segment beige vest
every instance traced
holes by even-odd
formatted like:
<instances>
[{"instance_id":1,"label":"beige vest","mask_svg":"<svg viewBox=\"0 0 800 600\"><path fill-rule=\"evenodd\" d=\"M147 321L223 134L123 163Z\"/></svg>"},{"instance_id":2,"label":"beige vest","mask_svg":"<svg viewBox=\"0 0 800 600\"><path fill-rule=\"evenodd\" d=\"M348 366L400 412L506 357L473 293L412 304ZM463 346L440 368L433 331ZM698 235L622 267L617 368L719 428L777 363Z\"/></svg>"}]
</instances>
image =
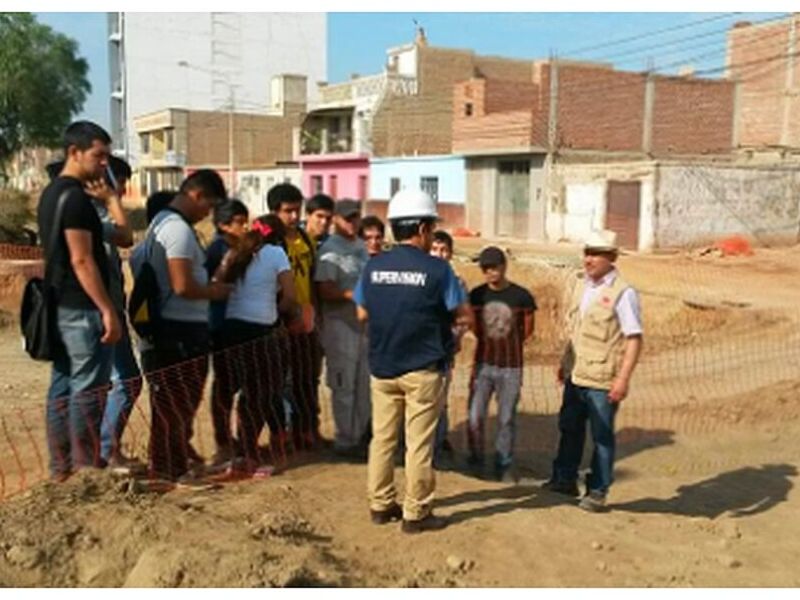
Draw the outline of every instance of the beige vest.
<instances>
[{"instance_id":1,"label":"beige vest","mask_svg":"<svg viewBox=\"0 0 800 600\"><path fill-rule=\"evenodd\" d=\"M573 383L578 386L609 390L621 366L624 344L624 336L614 309L621 294L630 286L618 274L611 285L601 287L583 315L579 312L584 289L582 284L577 285L571 303L568 315L570 341L562 362L564 376L570 376Z\"/></svg>"}]
</instances>

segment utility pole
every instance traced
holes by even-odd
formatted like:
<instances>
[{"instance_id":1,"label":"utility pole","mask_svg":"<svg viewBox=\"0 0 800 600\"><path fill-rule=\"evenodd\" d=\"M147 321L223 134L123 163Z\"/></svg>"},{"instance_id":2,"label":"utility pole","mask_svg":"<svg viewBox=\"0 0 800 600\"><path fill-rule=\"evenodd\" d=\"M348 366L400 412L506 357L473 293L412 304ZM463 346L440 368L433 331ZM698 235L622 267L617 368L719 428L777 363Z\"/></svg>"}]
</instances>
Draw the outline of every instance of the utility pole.
<instances>
[{"instance_id":1,"label":"utility pole","mask_svg":"<svg viewBox=\"0 0 800 600\"><path fill-rule=\"evenodd\" d=\"M227 81L229 88L229 97L228 128L228 187L229 195L233 196L235 192L234 161L234 124L235 104L234 87Z\"/></svg>"},{"instance_id":2,"label":"utility pole","mask_svg":"<svg viewBox=\"0 0 800 600\"><path fill-rule=\"evenodd\" d=\"M227 113L228 137L228 191L232 196L234 192L235 184L234 170L235 166L234 146L235 144L234 124L235 112L235 88L231 81L229 73L216 69L210 69L189 63L188 61L182 60L177 63L180 67L197 70L206 73L214 77L218 77L224 82L228 89Z\"/></svg>"}]
</instances>

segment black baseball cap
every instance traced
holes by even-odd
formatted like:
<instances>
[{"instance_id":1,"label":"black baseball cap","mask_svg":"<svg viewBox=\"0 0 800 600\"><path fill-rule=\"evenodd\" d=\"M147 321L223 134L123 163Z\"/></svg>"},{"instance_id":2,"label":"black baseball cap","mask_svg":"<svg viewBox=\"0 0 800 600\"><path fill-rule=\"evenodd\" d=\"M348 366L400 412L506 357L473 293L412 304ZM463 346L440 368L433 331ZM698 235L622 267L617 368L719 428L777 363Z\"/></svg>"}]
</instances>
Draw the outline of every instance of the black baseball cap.
<instances>
[{"instance_id":1,"label":"black baseball cap","mask_svg":"<svg viewBox=\"0 0 800 600\"><path fill-rule=\"evenodd\" d=\"M358 200L345 199L335 202L334 214L343 217L347 219L361 214L361 204Z\"/></svg>"},{"instance_id":2,"label":"black baseball cap","mask_svg":"<svg viewBox=\"0 0 800 600\"><path fill-rule=\"evenodd\" d=\"M506 262L506 256L500 248L493 246L489 246L481 251L478 260L479 266L482 268L504 265Z\"/></svg>"}]
</instances>

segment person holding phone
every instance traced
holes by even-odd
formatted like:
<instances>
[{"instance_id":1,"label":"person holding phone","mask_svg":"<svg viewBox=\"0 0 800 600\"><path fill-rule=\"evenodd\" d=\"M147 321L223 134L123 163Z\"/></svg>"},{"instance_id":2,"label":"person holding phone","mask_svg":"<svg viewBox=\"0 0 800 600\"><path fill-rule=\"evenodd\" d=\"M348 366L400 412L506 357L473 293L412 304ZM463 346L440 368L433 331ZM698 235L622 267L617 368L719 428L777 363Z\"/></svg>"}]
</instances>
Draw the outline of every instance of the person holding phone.
<instances>
[{"instance_id":1,"label":"person holding phone","mask_svg":"<svg viewBox=\"0 0 800 600\"><path fill-rule=\"evenodd\" d=\"M109 160L111 138L103 128L89 121L77 121L67 128L64 137L65 164L59 173L42 192L37 211L38 226L44 245L45 260L53 274L52 281L57 293L57 328L61 344L53 361L51 382L47 397L47 438L50 457L50 474L55 481L64 481L76 468L104 466L98 444L103 406L111 373L113 346L121 339L122 329L120 317L111 298L108 256L104 247L101 221L86 189L89 183L102 177ZM49 246L53 228L58 231L54 248Z\"/></svg>"}]
</instances>

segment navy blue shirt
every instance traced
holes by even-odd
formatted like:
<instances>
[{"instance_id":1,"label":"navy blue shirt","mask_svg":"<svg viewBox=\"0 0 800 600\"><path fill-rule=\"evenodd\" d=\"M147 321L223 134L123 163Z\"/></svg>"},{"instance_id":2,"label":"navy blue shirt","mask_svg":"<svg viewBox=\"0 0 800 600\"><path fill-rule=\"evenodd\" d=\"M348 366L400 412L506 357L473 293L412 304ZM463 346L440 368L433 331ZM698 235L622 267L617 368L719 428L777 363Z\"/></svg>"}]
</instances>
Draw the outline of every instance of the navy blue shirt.
<instances>
[{"instance_id":1,"label":"navy blue shirt","mask_svg":"<svg viewBox=\"0 0 800 600\"><path fill-rule=\"evenodd\" d=\"M218 233L213 241L208 248L206 254L207 257L205 266L210 281L216 271L229 247L223 236ZM210 301L209 306L209 330L213 332L221 330L223 326L225 318L227 303L226 299L217 301Z\"/></svg>"},{"instance_id":2,"label":"navy blue shirt","mask_svg":"<svg viewBox=\"0 0 800 600\"><path fill-rule=\"evenodd\" d=\"M433 367L445 370L454 353L454 339L452 334L453 310L466 301L466 295L450 265L445 261L410 245L402 244L371 259L367 264L354 291L354 301L368 311L369 361L371 374L378 378L395 378L410 372Z\"/></svg>"}]
</instances>

